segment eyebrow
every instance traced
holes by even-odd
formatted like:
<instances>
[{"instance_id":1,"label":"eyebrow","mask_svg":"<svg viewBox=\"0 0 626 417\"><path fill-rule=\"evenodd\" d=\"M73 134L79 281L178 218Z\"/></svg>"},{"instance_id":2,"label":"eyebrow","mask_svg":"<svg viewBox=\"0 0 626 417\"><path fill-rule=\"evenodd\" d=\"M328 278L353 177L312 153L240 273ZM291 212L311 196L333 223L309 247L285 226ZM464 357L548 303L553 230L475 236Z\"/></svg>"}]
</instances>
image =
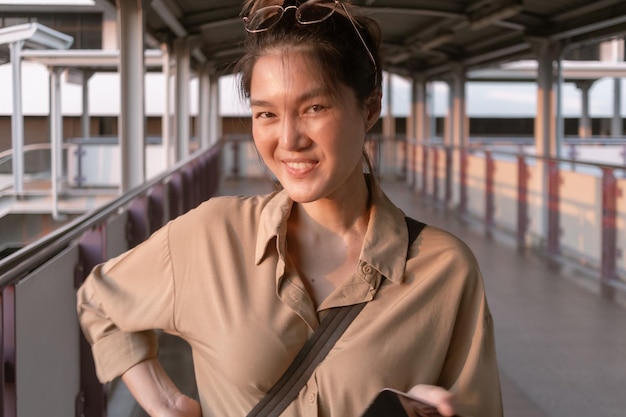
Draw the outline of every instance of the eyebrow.
<instances>
[{"instance_id":1,"label":"eyebrow","mask_svg":"<svg viewBox=\"0 0 626 417\"><path fill-rule=\"evenodd\" d=\"M319 87L321 88L316 88L308 91L301 95L297 97L296 101L299 103L318 97L323 96L328 94L328 88ZM267 100L255 99L250 98L250 106L252 107L256 106L261 107L267 107L273 104Z\"/></svg>"}]
</instances>

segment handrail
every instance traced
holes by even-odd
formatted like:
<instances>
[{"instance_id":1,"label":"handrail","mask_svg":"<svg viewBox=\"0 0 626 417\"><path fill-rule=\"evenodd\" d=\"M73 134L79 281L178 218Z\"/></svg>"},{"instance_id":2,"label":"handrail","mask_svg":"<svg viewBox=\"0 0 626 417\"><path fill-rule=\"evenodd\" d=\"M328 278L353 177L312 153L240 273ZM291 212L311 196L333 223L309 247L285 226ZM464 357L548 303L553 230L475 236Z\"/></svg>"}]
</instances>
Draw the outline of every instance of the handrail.
<instances>
[{"instance_id":1,"label":"handrail","mask_svg":"<svg viewBox=\"0 0 626 417\"><path fill-rule=\"evenodd\" d=\"M526 158L546 161L550 161L567 164L583 165L603 169L626 170L626 166L574 159L570 159L559 157L551 157L528 153L522 151L512 152L514 151L499 150L496 148L486 148L482 146L466 146L448 145L441 143L434 143L426 141L418 142L415 138L408 141L409 145L432 147L444 149L457 150L470 152L487 151L494 155L504 155L514 157L526 157ZM616 145L622 145L620 143ZM509 146L514 146L513 144Z\"/></svg>"},{"instance_id":2,"label":"handrail","mask_svg":"<svg viewBox=\"0 0 626 417\"><path fill-rule=\"evenodd\" d=\"M174 173L181 170L189 163L199 158L206 153L216 152L221 144L217 144L207 150L198 151L185 160L181 161L169 170L143 184L136 186L127 193L114 200L109 202L98 208L84 214L67 224L52 232L48 235L19 250L0 261L0 289L14 284L30 272L37 268L62 250L75 239L79 238L82 233L97 225L105 219L114 211L127 204L156 185L163 182Z\"/></svg>"}]
</instances>

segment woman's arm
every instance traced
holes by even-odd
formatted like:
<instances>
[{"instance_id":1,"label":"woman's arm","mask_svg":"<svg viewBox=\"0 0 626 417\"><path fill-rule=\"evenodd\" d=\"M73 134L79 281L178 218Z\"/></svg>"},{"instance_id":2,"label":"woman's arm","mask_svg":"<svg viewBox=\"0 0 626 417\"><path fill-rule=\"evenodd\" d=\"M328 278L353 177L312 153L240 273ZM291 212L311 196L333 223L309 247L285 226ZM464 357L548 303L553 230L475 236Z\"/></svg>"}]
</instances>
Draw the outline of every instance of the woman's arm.
<instances>
[{"instance_id":1,"label":"woman's arm","mask_svg":"<svg viewBox=\"0 0 626 417\"><path fill-rule=\"evenodd\" d=\"M181 393L162 367L157 359L150 359L141 362L131 368L122 375L122 379L127 386L129 390L142 408L152 417L201 417L202 413L199 403L195 400Z\"/></svg>"}]
</instances>

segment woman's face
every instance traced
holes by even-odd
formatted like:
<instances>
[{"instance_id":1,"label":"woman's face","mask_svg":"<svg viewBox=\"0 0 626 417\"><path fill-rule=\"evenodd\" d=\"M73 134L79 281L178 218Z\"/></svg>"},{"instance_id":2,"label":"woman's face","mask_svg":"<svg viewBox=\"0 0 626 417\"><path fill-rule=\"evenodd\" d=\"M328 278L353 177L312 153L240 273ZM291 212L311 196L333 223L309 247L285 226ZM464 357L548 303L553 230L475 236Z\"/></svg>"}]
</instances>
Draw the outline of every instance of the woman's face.
<instances>
[{"instance_id":1,"label":"woman's face","mask_svg":"<svg viewBox=\"0 0 626 417\"><path fill-rule=\"evenodd\" d=\"M379 116L380 100L364 106L358 103L353 90L341 83L333 95L321 81L316 64L303 53L285 53L276 51L260 57L253 68L250 91L250 101L252 113L252 130L255 143L265 163L278 179L290 197L296 202L307 203L323 199L345 199L358 189L359 181L363 184L362 163L362 153L366 131Z\"/></svg>"}]
</instances>

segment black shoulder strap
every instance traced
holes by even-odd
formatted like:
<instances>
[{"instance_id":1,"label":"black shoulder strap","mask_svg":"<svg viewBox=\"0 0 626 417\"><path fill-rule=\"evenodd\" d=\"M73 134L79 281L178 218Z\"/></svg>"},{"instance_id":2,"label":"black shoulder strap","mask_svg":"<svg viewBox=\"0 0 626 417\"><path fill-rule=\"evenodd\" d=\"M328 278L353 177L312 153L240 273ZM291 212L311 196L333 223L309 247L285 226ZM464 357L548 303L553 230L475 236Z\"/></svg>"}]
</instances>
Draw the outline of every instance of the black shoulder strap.
<instances>
[{"instance_id":1,"label":"black shoulder strap","mask_svg":"<svg viewBox=\"0 0 626 417\"><path fill-rule=\"evenodd\" d=\"M425 228L426 224L416 220L410 217L406 216L405 219L407 225L409 236L409 248L417 238L423 229Z\"/></svg>"},{"instance_id":2,"label":"black shoulder strap","mask_svg":"<svg viewBox=\"0 0 626 417\"><path fill-rule=\"evenodd\" d=\"M326 316L302 348L287 370L258 404L248 413L247 417L278 417L298 395L318 365L324 358L354 319L367 303L358 304L330 309ZM409 248L424 228L425 224L411 218L405 217L409 234Z\"/></svg>"}]
</instances>

